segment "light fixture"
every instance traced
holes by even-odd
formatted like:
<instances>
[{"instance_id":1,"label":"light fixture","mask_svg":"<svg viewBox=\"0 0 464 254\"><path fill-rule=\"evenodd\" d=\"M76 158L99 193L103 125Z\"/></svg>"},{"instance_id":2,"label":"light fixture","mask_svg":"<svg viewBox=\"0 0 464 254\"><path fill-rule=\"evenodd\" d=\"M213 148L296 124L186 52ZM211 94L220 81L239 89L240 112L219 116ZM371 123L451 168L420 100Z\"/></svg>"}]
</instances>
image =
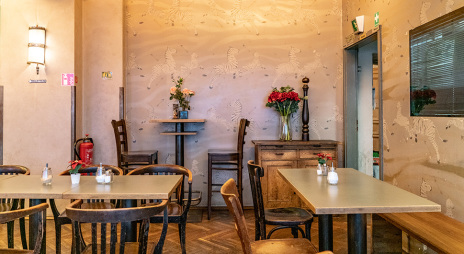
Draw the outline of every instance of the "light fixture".
<instances>
[{"instance_id":1,"label":"light fixture","mask_svg":"<svg viewBox=\"0 0 464 254\"><path fill-rule=\"evenodd\" d=\"M37 64L36 70L37 72L37 76L39 73L39 66L37 65L41 64L44 65L45 61L45 35L46 31L44 27L34 26L33 27L29 27L29 32L28 55L28 64L34 63Z\"/></svg>"}]
</instances>

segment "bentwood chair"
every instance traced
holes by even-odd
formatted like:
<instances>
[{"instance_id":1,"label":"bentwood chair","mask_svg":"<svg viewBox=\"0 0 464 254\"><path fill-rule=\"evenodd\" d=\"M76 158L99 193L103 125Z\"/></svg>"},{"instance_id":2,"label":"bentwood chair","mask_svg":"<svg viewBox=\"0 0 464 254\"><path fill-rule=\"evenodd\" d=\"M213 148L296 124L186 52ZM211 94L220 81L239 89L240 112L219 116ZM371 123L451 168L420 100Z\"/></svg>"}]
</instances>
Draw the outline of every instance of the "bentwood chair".
<instances>
[{"instance_id":1,"label":"bentwood chair","mask_svg":"<svg viewBox=\"0 0 464 254\"><path fill-rule=\"evenodd\" d=\"M176 165L159 164L157 165L150 165L137 168L129 172L128 175L174 175L172 174L183 175L183 178L187 177L188 181L188 197L186 203L183 197L184 193L184 178L183 180L176 190L176 202L169 202L167 207L168 213L168 223L174 223L178 224L180 243L183 254L187 253L185 244L186 236L186 225L188 212L190 208L192 197L192 173L186 168ZM163 223L162 216L159 214L150 218L150 223ZM156 200L150 200L147 202L156 202Z\"/></svg>"},{"instance_id":2,"label":"bentwood chair","mask_svg":"<svg viewBox=\"0 0 464 254\"><path fill-rule=\"evenodd\" d=\"M35 245L32 250L23 249L23 250L10 248L8 249L4 249L0 248L0 253L8 254L9 253L13 254L14 253L19 254L28 253L39 254L41 250L42 246L43 233L45 228L44 224L46 223L46 219L45 212L49 204L43 203L41 204L24 209L20 209L0 212L0 223L14 223L15 220L34 214L38 214L39 220L38 218L37 236L35 240Z\"/></svg>"},{"instance_id":3,"label":"bentwood chair","mask_svg":"<svg viewBox=\"0 0 464 254\"><path fill-rule=\"evenodd\" d=\"M150 253L162 253L163 246L167 230L167 213L166 206L169 201L165 200L158 204L149 206L128 208L104 209L87 209L83 208L84 204L82 200L76 200L66 208L66 213L73 223L73 230L74 240L73 249L76 254L85 253L109 253L113 254L118 253L137 253L141 254ZM157 244L149 242L148 244L149 220L151 216L163 213L163 227L160 238ZM141 225L139 229L139 233L138 242L125 242L126 234L126 227L122 225L125 222L132 222L134 221L140 221ZM83 239L81 227L81 223L91 223L91 243L84 248L81 248L82 244L78 244ZM107 233L107 224L110 223L110 238L108 244ZM118 229L117 228L120 224L120 242L117 241ZM96 233L100 224L100 234ZM100 241L97 240L97 234L100 236Z\"/></svg>"},{"instance_id":4,"label":"bentwood chair","mask_svg":"<svg viewBox=\"0 0 464 254\"><path fill-rule=\"evenodd\" d=\"M59 254L61 253L61 226L67 224L71 224L71 220L67 217L66 211L62 212L58 211L56 204L54 199L49 199L50 205L54 219L55 224L56 246L56 253ZM87 202L83 204L83 208L90 209L112 209L120 206L119 201L112 200L111 202L106 202L103 200L99 200L94 199L90 200L86 200ZM100 165L88 165L90 166L83 167L78 170L78 173L90 175L95 175L99 166ZM111 170L114 175L123 175L123 171L118 167L113 166L109 165L101 165L106 170ZM69 175L69 169L60 173L59 176L65 175Z\"/></svg>"},{"instance_id":5,"label":"bentwood chair","mask_svg":"<svg viewBox=\"0 0 464 254\"><path fill-rule=\"evenodd\" d=\"M25 205L25 199L0 199L0 212L5 212L14 210L19 209L24 209ZM0 165L0 175L19 175L17 174L30 175L30 170L24 166L14 165ZM25 227L25 218L19 218L19 222L21 238L22 245L23 249L27 249L27 243ZM14 248L14 223L10 221L7 225L8 244L8 248Z\"/></svg>"},{"instance_id":6,"label":"bentwood chair","mask_svg":"<svg viewBox=\"0 0 464 254\"><path fill-rule=\"evenodd\" d=\"M245 142L244 140L246 133L246 128L251 123L246 119L241 119L239 124L238 139L236 150L212 149L208 150L208 217L208 221L211 217L212 209L212 192L220 192L217 190L213 190L213 186L218 187L222 186L223 183L213 183L213 171L235 171L237 174L237 178L239 195L239 199L242 205L242 185L243 153L243 146Z\"/></svg>"},{"instance_id":7,"label":"bentwood chair","mask_svg":"<svg viewBox=\"0 0 464 254\"><path fill-rule=\"evenodd\" d=\"M316 247L306 238L295 238L279 239L252 241L249 236L242 207L238 198L238 191L236 185L235 180L231 178L221 187L221 193L226 203L230 213L234 218L237 232L241 241L242 249L245 254L258 253L274 254L283 253L299 253L297 254L306 253L317 253ZM329 251L320 252L326 254L333 253Z\"/></svg>"},{"instance_id":8,"label":"bentwood chair","mask_svg":"<svg viewBox=\"0 0 464 254\"><path fill-rule=\"evenodd\" d=\"M300 231L304 239L305 236L309 240L311 240L310 230L313 220L313 215L305 209L293 207L275 208L265 209L264 207L261 183L261 178L264 177L264 171L262 167L255 164L251 159L248 163L248 169L255 215L255 240L262 240L271 238L272 233L280 229L290 228L293 236L296 238L298 237L298 231ZM276 225L266 236L266 225ZM305 232L298 226L303 225L305 226Z\"/></svg>"},{"instance_id":9,"label":"bentwood chair","mask_svg":"<svg viewBox=\"0 0 464 254\"><path fill-rule=\"evenodd\" d=\"M124 174L127 174L128 171L136 167L145 165L158 164L158 150L130 151L129 152L126 124L125 120L123 119L118 121L114 120L113 119L111 123L113 127L115 137L117 154L118 166L124 170Z\"/></svg>"}]
</instances>

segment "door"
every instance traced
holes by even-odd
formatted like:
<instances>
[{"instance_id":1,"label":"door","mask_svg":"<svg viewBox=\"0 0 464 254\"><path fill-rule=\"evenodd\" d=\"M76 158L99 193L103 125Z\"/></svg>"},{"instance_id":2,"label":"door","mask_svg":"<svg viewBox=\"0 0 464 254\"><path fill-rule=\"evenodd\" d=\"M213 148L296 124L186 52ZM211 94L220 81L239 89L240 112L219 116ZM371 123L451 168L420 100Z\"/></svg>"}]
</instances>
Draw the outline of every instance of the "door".
<instances>
[{"instance_id":1,"label":"door","mask_svg":"<svg viewBox=\"0 0 464 254\"><path fill-rule=\"evenodd\" d=\"M345 49L344 54L344 107L345 121L344 125L345 129L345 167L354 168L362 172L380 179L383 179L382 168L382 128L379 128L382 122L382 103L381 62L376 59L381 59L381 50L380 29L364 39L354 43Z\"/></svg>"}]
</instances>

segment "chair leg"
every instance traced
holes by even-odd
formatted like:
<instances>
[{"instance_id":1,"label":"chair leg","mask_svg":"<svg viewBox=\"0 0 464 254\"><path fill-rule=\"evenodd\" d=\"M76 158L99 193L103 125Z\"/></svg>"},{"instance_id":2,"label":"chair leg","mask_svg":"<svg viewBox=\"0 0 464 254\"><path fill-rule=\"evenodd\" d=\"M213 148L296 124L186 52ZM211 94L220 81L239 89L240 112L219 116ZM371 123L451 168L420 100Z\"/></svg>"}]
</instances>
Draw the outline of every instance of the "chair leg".
<instances>
[{"instance_id":1,"label":"chair leg","mask_svg":"<svg viewBox=\"0 0 464 254\"><path fill-rule=\"evenodd\" d=\"M298 229L294 227L292 227L291 230L291 232L294 238L298 238Z\"/></svg>"},{"instance_id":2,"label":"chair leg","mask_svg":"<svg viewBox=\"0 0 464 254\"><path fill-rule=\"evenodd\" d=\"M207 217L209 221L211 217L211 212L212 187L212 159L210 155L208 155L208 200L207 204L208 208L208 215Z\"/></svg>"},{"instance_id":3,"label":"chair leg","mask_svg":"<svg viewBox=\"0 0 464 254\"><path fill-rule=\"evenodd\" d=\"M7 234L8 244L8 248L14 248L14 221L10 221L12 222L7 222Z\"/></svg>"},{"instance_id":4,"label":"chair leg","mask_svg":"<svg viewBox=\"0 0 464 254\"><path fill-rule=\"evenodd\" d=\"M56 254L61 254L61 225L56 225L56 220L55 222L55 228L56 244ZM74 238L71 239L74 240Z\"/></svg>"},{"instance_id":5,"label":"chair leg","mask_svg":"<svg viewBox=\"0 0 464 254\"><path fill-rule=\"evenodd\" d=\"M310 232L312 221L311 221L305 224L305 231L306 237L310 242L311 240L311 236Z\"/></svg>"},{"instance_id":6,"label":"chair leg","mask_svg":"<svg viewBox=\"0 0 464 254\"><path fill-rule=\"evenodd\" d=\"M182 254L186 254L185 238L186 222L187 221L181 221L178 225L179 231L179 235L181 248L182 250Z\"/></svg>"}]
</instances>

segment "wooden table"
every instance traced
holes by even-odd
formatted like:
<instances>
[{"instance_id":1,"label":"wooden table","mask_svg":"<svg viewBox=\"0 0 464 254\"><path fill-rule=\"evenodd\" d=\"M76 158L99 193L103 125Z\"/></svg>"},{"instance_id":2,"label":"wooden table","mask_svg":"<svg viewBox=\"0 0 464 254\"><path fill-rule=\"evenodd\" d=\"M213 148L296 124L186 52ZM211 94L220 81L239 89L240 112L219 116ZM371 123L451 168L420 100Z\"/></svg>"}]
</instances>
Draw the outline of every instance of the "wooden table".
<instances>
[{"instance_id":1,"label":"wooden table","mask_svg":"<svg viewBox=\"0 0 464 254\"><path fill-rule=\"evenodd\" d=\"M161 132L161 135L176 135L175 151L176 149L176 157L175 161L176 165L184 166L184 136L196 135L198 133L195 131L184 131L184 123L203 123L207 121L204 119L155 119L148 121L151 123L175 123L175 132Z\"/></svg>"},{"instance_id":2,"label":"wooden table","mask_svg":"<svg viewBox=\"0 0 464 254\"><path fill-rule=\"evenodd\" d=\"M376 213L438 212L442 210L440 205L387 183L374 178L351 168L338 168L339 181L337 185L331 185L327 183L327 176L317 176L315 168L299 168L295 169L279 169L278 172L288 184L292 187L302 200L314 213L318 215L319 231L319 251L328 250L333 250L332 214L348 214L348 247L349 253L367 253L367 241L366 214Z\"/></svg>"},{"instance_id":3,"label":"wooden table","mask_svg":"<svg viewBox=\"0 0 464 254\"><path fill-rule=\"evenodd\" d=\"M43 185L40 179L40 175L18 175L8 178L2 177L0 187L0 198L26 198L30 199L30 205L35 205L46 202L46 199L123 199L125 207L136 206L134 199L168 199L176 188L180 183L182 179L182 175L160 175L114 176L114 183L107 185L97 184L94 176L81 176L80 184L72 185L71 183L70 176L54 176L51 185ZM34 246L36 235L34 232L37 227L37 216L31 216L29 226L29 246ZM136 241L136 227L132 226L129 230L133 233L127 235L127 241ZM43 240L41 253L45 253L46 240L45 231Z\"/></svg>"}]
</instances>

